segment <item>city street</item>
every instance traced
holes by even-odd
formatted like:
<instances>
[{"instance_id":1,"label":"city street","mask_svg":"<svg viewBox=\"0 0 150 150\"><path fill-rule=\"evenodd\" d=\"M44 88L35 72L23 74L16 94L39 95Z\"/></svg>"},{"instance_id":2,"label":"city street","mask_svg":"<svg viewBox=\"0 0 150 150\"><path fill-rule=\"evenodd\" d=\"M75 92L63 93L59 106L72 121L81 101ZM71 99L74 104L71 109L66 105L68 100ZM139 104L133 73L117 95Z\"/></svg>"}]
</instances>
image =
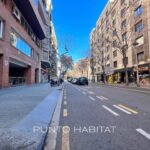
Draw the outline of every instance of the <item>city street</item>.
<instances>
[{"instance_id":1,"label":"city street","mask_svg":"<svg viewBox=\"0 0 150 150\"><path fill-rule=\"evenodd\" d=\"M106 86L78 86L66 82L64 92L64 97L62 105L61 116L59 126L63 128L58 133L57 139L56 150L101 150L99 149L106 150L149 150L150 144L150 106L150 92L145 92L132 89L128 89L118 88Z\"/></svg>"}]
</instances>

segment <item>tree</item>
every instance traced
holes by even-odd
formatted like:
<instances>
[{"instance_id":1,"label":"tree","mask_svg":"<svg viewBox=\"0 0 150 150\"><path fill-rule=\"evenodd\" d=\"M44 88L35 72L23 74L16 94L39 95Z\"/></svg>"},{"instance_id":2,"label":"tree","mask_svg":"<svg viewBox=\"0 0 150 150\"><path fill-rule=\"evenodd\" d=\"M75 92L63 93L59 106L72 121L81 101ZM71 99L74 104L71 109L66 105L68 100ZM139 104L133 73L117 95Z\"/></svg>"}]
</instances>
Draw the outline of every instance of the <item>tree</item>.
<instances>
[{"instance_id":1,"label":"tree","mask_svg":"<svg viewBox=\"0 0 150 150\"><path fill-rule=\"evenodd\" d=\"M73 61L72 57L68 56L64 54L60 56L61 68L61 72L63 76L66 74L68 70L72 68L73 64Z\"/></svg>"},{"instance_id":2,"label":"tree","mask_svg":"<svg viewBox=\"0 0 150 150\"><path fill-rule=\"evenodd\" d=\"M88 58L84 59L79 60L77 67L78 67L79 73L80 71L83 77L84 73L86 73L87 78L88 76L88 71L89 67L88 69L89 65L88 62L89 64Z\"/></svg>"}]
</instances>

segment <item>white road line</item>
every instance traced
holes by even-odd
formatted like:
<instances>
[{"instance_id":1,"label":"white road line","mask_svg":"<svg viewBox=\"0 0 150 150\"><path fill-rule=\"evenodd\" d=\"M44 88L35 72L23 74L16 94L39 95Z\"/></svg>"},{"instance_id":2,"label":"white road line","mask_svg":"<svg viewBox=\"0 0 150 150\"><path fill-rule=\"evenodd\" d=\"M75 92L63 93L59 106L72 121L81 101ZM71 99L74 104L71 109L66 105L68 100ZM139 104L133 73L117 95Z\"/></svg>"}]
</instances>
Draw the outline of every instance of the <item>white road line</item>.
<instances>
[{"instance_id":1,"label":"white road line","mask_svg":"<svg viewBox=\"0 0 150 150\"><path fill-rule=\"evenodd\" d=\"M126 114L130 114L132 113L116 105L113 105L114 107L126 113Z\"/></svg>"},{"instance_id":2,"label":"white road line","mask_svg":"<svg viewBox=\"0 0 150 150\"><path fill-rule=\"evenodd\" d=\"M95 98L94 98L90 96L89 97L90 99L94 101L95 101Z\"/></svg>"},{"instance_id":3,"label":"white road line","mask_svg":"<svg viewBox=\"0 0 150 150\"><path fill-rule=\"evenodd\" d=\"M95 93L91 91L87 92L90 94L94 94Z\"/></svg>"},{"instance_id":4,"label":"white road line","mask_svg":"<svg viewBox=\"0 0 150 150\"><path fill-rule=\"evenodd\" d=\"M108 106L103 105L102 107L107 110L111 113L116 116L121 116L119 114L107 107Z\"/></svg>"},{"instance_id":5,"label":"white road line","mask_svg":"<svg viewBox=\"0 0 150 150\"><path fill-rule=\"evenodd\" d=\"M97 98L103 101L103 98L100 96L96 96Z\"/></svg>"},{"instance_id":6,"label":"white road line","mask_svg":"<svg viewBox=\"0 0 150 150\"><path fill-rule=\"evenodd\" d=\"M142 129L138 128L137 130L136 128L136 131L143 135L145 137L150 140L150 134L146 132Z\"/></svg>"},{"instance_id":7,"label":"white road line","mask_svg":"<svg viewBox=\"0 0 150 150\"><path fill-rule=\"evenodd\" d=\"M98 99L103 100L107 100L109 99L103 96L96 96Z\"/></svg>"},{"instance_id":8,"label":"white road line","mask_svg":"<svg viewBox=\"0 0 150 150\"><path fill-rule=\"evenodd\" d=\"M129 91L133 91L137 92L146 93L150 94L150 92L149 91L145 91L133 89L124 88L120 87L115 87L111 86L114 88L121 89L125 89Z\"/></svg>"},{"instance_id":9,"label":"white road line","mask_svg":"<svg viewBox=\"0 0 150 150\"><path fill-rule=\"evenodd\" d=\"M83 91L82 94L86 95L85 91L84 93Z\"/></svg>"}]
</instances>

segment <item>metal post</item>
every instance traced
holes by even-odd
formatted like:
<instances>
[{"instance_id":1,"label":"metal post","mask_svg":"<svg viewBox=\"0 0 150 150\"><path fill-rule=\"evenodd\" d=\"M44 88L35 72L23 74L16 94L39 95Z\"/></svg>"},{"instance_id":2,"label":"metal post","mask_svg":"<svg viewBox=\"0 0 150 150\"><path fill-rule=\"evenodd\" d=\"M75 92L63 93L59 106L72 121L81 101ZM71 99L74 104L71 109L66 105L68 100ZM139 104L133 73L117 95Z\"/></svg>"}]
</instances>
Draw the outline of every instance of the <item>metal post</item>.
<instances>
[{"instance_id":1,"label":"metal post","mask_svg":"<svg viewBox=\"0 0 150 150\"><path fill-rule=\"evenodd\" d=\"M139 73L138 60L137 49L136 52L136 67L137 79L137 86L140 87L139 80Z\"/></svg>"}]
</instances>

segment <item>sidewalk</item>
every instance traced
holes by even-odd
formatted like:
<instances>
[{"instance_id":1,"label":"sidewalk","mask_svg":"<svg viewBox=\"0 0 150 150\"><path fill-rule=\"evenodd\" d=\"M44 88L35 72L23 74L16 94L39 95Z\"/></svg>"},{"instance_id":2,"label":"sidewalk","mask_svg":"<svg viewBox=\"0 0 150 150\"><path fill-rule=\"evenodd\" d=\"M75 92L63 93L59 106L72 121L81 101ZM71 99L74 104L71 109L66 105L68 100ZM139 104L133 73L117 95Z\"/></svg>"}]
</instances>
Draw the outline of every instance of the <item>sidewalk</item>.
<instances>
[{"instance_id":1,"label":"sidewalk","mask_svg":"<svg viewBox=\"0 0 150 150\"><path fill-rule=\"evenodd\" d=\"M51 88L48 84L37 84L39 85L28 86L9 88L11 89L4 89L0 90L0 150L13 149L17 150L21 149L28 150L36 149L40 149L42 143L46 134L47 129L49 125L55 109L57 103L61 97L62 91L59 87L55 87ZM36 132L37 130L38 128L38 132Z\"/></svg>"},{"instance_id":2,"label":"sidewalk","mask_svg":"<svg viewBox=\"0 0 150 150\"><path fill-rule=\"evenodd\" d=\"M140 85L140 87L137 87L137 84L133 83L129 84L129 86L128 86L125 84L108 84L100 83L96 82L98 83L92 83L90 84L96 86L94 85L98 86L102 85L100 86L111 86L125 88L135 89L145 91L150 91L150 85Z\"/></svg>"}]
</instances>

